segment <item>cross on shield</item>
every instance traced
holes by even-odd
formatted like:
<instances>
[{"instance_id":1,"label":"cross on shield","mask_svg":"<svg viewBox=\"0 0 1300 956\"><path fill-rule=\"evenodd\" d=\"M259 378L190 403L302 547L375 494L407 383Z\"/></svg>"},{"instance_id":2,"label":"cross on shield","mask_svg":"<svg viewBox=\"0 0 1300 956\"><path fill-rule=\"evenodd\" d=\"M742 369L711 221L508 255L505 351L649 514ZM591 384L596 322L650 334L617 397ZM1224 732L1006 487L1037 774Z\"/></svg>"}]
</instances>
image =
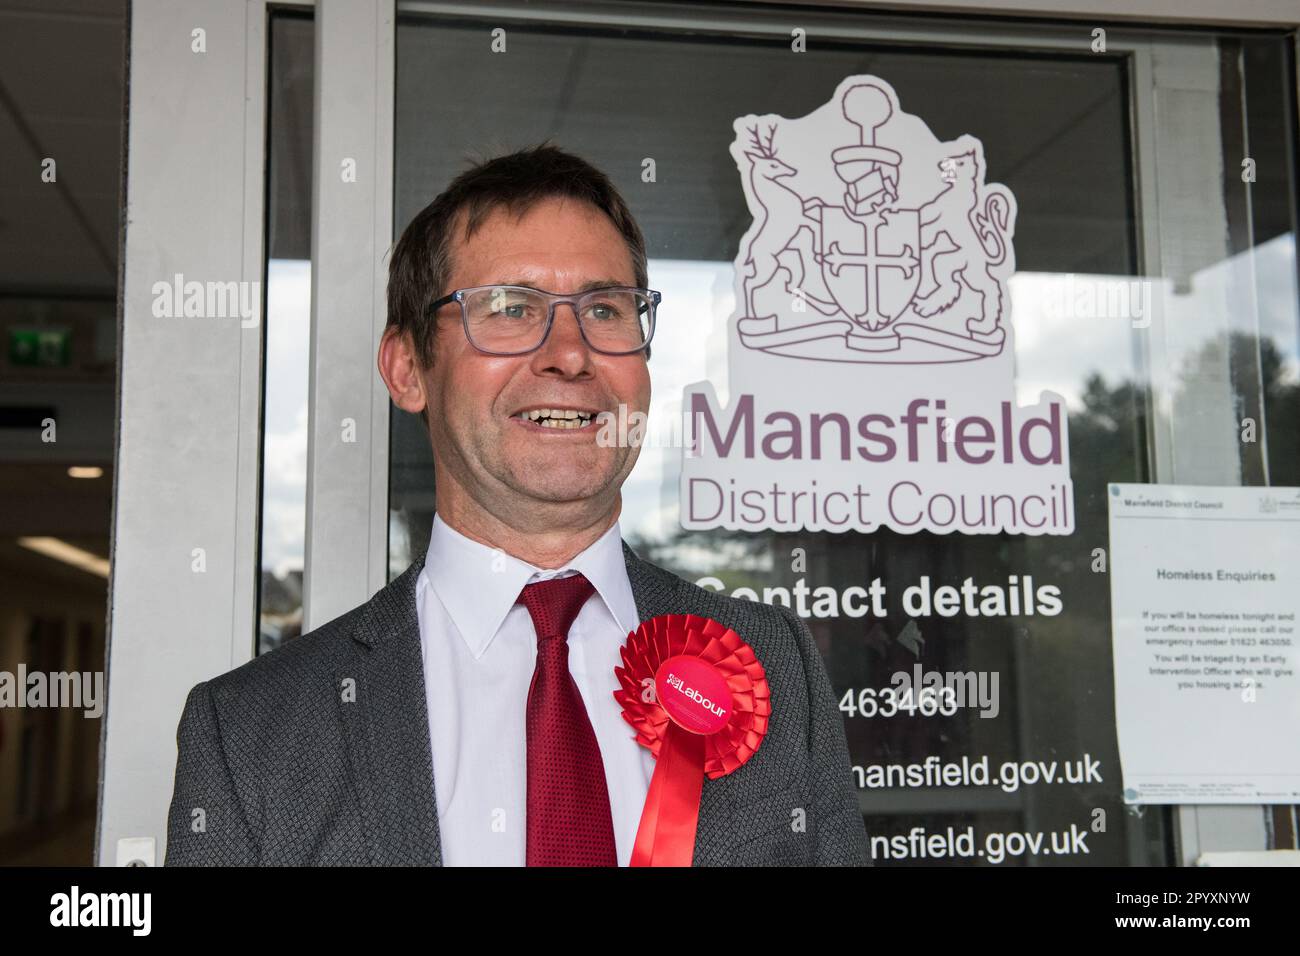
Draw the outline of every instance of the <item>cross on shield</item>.
<instances>
[{"instance_id":1,"label":"cross on shield","mask_svg":"<svg viewBox=\"0 0 1300 956\"><path fill-rule=\"evenodd\" d=\"M919 215L917 210L890 210L856 216L839 206L824 206L820 212L818 261L822 267L822 275L837 304L857 324L874 331L889 325L905 311L915 295L920 281L919 263L916 251L919 247Z\"/></svg>"}]
</instances>

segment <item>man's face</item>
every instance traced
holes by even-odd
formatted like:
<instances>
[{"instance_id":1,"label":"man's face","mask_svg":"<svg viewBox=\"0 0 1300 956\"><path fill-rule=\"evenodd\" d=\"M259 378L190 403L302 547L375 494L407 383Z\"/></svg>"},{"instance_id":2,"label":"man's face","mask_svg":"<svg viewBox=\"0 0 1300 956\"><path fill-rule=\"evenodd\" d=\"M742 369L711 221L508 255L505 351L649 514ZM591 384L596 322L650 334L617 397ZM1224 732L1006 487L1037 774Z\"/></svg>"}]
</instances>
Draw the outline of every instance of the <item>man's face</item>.
<instances>
[{"instance_id":1,"label":"man's face","mask_svg":"<svg viewBox=\"0 0 1300 956\"><path fill-rule=\"evenodd\" d=\"M543 408L615 413L625 404L628 415L649 410L650 382L645 352L613 356L591 351L583 341L572 305L557 305L550 334L540 349L524 355L498 356L481 353L467 341L455 303L438 310L434 366L423 373L432 445L437 465L446 469L480 507L520 528L543 517L544 503L571 503L576 511L597 515L612 507L639 454L638 448L596 443L601 427L593 414L592 423L580 428L548 428L519 415L522 411ZM516 223L513 213L495 209L468 242L462 242L463 226L457 221L449 290L495 284L524 285L556 293L573 293L589 281L634 287L636 281L627 244L610 219L595 207L579 201L553 198L539 202Z\"/></svg>"}]
</instances>

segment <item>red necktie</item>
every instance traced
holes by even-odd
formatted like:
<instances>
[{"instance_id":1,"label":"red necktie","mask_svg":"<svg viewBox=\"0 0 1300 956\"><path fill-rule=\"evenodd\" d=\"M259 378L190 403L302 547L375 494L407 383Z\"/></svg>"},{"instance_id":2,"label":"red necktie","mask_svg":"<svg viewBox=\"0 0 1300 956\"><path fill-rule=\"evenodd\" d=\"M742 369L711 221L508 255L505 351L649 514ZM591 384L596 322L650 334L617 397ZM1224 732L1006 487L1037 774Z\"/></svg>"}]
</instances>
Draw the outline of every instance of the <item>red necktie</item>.
<instances>
[{"instance_id":1,"label":"red necktie","mask_svg":"<svg viewBox=\"0 0 1300 956\"><path fill-rule=\"evenodd\" d=\"M594 586L581 574L526 584L517 602L525 605L532 618L538 640L536 666L528 694L526 726L527 752L527 866L617 866L617 862L610 806L603 764L596 736L568 667L568 631L587 599L594 593Z\"/></svg>"}]
</instances>

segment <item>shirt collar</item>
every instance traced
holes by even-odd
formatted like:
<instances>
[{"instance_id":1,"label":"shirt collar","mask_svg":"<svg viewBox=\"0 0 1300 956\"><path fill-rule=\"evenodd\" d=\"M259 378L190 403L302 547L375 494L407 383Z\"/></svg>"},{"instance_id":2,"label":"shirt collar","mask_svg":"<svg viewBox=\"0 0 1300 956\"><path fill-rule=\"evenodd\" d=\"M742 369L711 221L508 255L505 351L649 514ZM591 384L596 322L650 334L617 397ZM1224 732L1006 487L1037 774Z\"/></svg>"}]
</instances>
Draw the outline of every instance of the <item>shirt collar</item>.
<instances>
[{"instance_id":1,"label":"shirt collar","mask_svg":"<svg viewBox=\"0 0 1300 956\"><path fill-rule=\"evenodd\" d=\"M601 537L559 569L542 569L468 537L453 529L435 513L425 564L420 574L426 587L432 587L476 660L483 655L526 584L577 570L589 579L623 635L637 627L637 611L626 569L619 521L615 521Z\"/></svg>"}]
</instances>

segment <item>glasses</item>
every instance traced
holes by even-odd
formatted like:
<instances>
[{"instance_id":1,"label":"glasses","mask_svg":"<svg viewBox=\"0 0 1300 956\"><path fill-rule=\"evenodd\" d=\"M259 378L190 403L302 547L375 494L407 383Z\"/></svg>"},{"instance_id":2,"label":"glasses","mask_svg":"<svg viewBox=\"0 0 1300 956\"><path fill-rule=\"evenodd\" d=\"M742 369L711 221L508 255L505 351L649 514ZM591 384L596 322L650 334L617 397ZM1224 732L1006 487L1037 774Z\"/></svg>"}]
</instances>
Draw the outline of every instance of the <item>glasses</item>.
<instances>
[{"instance_id":1,"label":"glasses","mask_svg":"<svg viewBox=\"0 0 1300 956\"><path fill-rule=\"evenodd\" d=\"M661 300L660 293L653 290L625 287L607 287L572 296L566 296L522 286L490 285L457 290L431 304L426 313L432 317L441 307L454 301L460 304L465 332L470 343L479 351L500 355L524 354L540 348L550 333L557 304L567 304L574 308L583 340L593 351L613 355L632 354L646 348L653 337L656 308Z\"/></svg>"}]
</instances>

